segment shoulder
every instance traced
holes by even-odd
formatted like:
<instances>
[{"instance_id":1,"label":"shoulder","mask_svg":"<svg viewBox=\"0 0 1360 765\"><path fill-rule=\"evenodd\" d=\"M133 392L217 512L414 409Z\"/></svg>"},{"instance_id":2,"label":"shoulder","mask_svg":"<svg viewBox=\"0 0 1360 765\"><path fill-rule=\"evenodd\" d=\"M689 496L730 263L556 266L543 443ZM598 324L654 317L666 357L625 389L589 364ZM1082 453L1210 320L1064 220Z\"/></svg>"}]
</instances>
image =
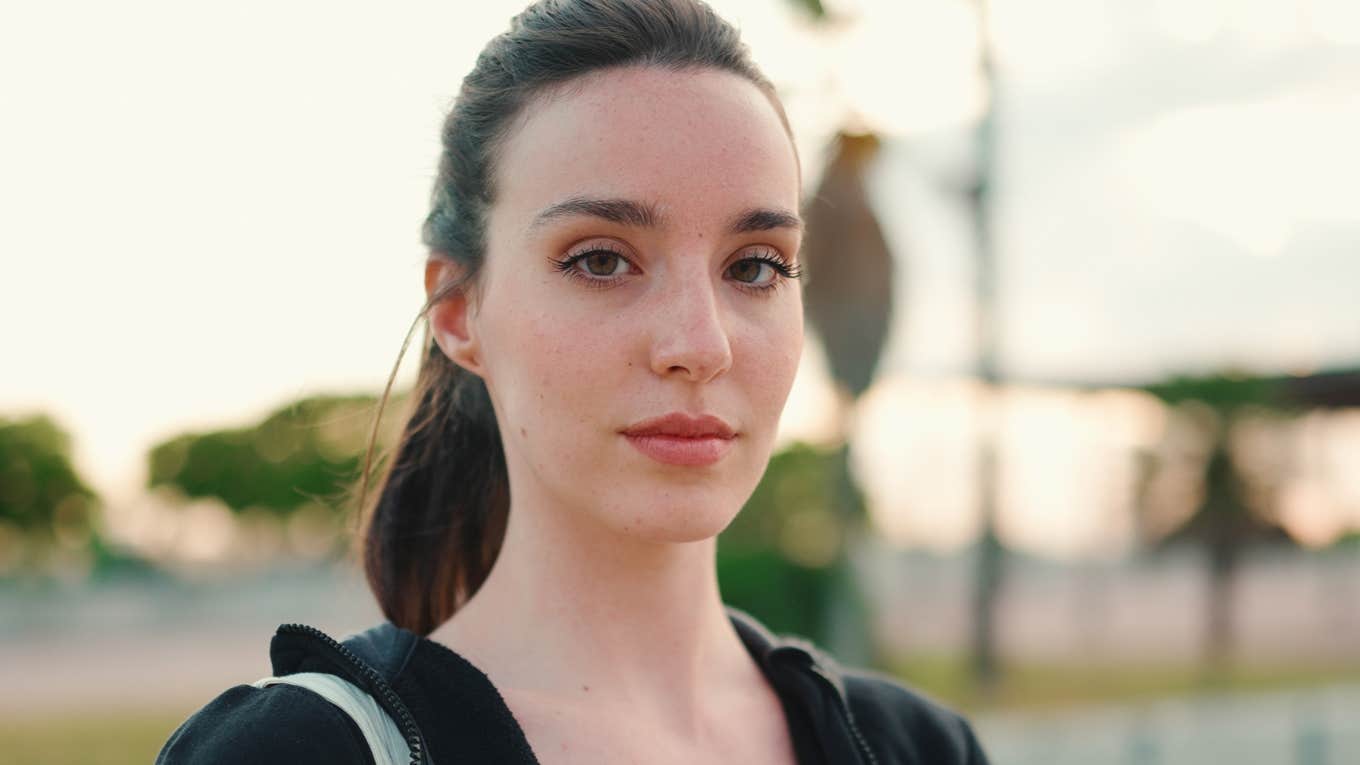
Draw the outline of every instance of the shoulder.
<instances>
[{"instance_id":1,"label":"shoulder","mask_svg":"<svg viewBox=\"0 0 1360 765\"><path fill-rule=\"evenodd\" d=\"M343 712L310 690L288 685L275 685L260 689L250 685L239 685L226 690L193 714L172 733L156 759L156 765L216 765L220 763L338 763L342 765L373 765L372 755L356 724Z\"/></svg>"},{"instance_id":2,"label":"shoulder","mask_svg":"<svg viewBox=\"0 0 1360 765\"><path fill-rule=\"evenodd\" d=\"M887 675L859 668L841 669L846 694L856 725L875 751L884 753L884 762L922 762L967 765L986 765L987 760L969 723L958 713Z\"/></svg>"}]
</instances>

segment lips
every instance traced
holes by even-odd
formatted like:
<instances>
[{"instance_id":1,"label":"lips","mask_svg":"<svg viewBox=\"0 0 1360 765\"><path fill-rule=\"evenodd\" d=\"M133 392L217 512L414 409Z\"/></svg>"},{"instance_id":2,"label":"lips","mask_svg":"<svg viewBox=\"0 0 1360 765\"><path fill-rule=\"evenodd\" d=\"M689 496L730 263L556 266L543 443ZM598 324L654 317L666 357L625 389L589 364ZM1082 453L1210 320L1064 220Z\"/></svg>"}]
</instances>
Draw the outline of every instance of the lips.
<instances>
[{"instance_id":1,"label":"lips","mask_svg":"<svg viewBox=\"0 0 1360 765\"><path fill-rule=\"evenodd\" d=\"M693 416L681 413L671 413L663 416L642 421L626 428L623 433L630 436L662 436L696 438L712 437L726 439L735 438L735 431L724 421L716 416L708 415Z\"/></svg>"},{"instance_id":2,"label":"lips","mask_svg":"<svg viewBox=\"0 0 1360 765\"><path fill-rule=\"evenodd\" d=\"M730 450L736 436L734 429L721 419L711 415L692 416L681 413L672 413L664 416L642 421L631 426L621 432L638 451L656 461L670 465L697 467L715 464Z\"/></svg>"}]
</instances>

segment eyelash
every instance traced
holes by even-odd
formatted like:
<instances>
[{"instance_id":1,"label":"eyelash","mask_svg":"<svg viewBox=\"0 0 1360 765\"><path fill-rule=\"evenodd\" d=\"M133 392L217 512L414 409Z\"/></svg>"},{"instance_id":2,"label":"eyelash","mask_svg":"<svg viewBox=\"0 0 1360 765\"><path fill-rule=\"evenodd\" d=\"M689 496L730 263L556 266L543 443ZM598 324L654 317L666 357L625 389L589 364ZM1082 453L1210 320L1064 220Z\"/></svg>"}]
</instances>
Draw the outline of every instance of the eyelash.
<instances>
[{"instance_id":1,"label":"eyelash","mask_svg":"<svg viewBox=\"0 0 1360 765\"><path fill-rule=\"evenodd\" d=\"M735 263L751 261L769 264L780 276L766 285L758 286L737 281L738 288L753 294L769 294L786 283L790 279L802 278L803 272L800 264L789 264L770 249L755 250L749 255L740 259ZM606 277L593 277L584 274L574 267L576 263L592 255L604 252L610 253L632 265L625 255L612 247L601 245L593 245L587 249L561 259L549 258L555 269L562 273L565 277L579 281L589 288L600 289L611 287L617 279Z\"/></svg>"}]
</instances>

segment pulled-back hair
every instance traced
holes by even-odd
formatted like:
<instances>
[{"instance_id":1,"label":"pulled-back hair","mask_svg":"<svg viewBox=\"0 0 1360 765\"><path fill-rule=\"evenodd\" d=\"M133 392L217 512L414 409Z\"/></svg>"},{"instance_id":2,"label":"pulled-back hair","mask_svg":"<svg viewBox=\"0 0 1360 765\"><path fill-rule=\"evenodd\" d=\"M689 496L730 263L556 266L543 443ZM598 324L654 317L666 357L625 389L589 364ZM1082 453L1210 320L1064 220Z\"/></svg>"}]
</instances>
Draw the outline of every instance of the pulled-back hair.
<instances>
[{"instance_id":1,"label":"pulled-back hair","mask_svg":"<svg viewBox=\"0 0 1360 765\"><path fill-rule=\"evenodd\" d=\"M516 118L534 97L555 86L594 71L623 66L656 66L675 70L716 69L736 74L755 84L769 97L787 131L788 124L771 85L753 64L736 30L699 0L540 0L512 19L509 30L490 41L465 79L442 129L442 154L422 237L432 254L458 263L460 280L440 286L423 307L402 345L402 355L417 325L426 322L425 350L413 392L409 417L378 481L379 489L370 507L365 506L377 427L370 441L360 492L362 556L367 579L385 616L396 625L425 635L444 622L481 586L497 557L505 534L510 498L507 471L497 423L483 379L452 362L434 341L426 315L430 307L454 292L474 288L486 253L486 217L495 197L496 154ZM391 391L394 368L378 410L379 419Z\"/></svg>"}]
</instances>

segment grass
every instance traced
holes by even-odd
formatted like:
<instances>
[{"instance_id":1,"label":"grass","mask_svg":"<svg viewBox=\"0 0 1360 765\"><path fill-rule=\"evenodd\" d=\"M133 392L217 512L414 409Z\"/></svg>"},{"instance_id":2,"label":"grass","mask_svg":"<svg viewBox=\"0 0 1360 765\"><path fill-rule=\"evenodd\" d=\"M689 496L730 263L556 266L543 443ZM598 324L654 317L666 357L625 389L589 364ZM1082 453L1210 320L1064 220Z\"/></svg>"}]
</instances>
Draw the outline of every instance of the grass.
<instances>
[{"instance_id":1,"label":"grass","mask_svg":"<svg viewBox=\"0 0 1360 765\"><path fill-rule=\"evenodd\" d=\"M0 718L0 763L7 765L147 765L153 761L169 734L194 710L186 709L178 711L153 711L68 714L28 719Z\"/></svg>"},{"instance_id":2,"label":"grass","mask_svg":"<svg viewBox=\"0 0 1360 765\"><path fill-rule=\"evenodd\" d=\"M1340 663L1306 663L1245 665L1211 672L1196 664L1100 664L1028 662L1004 665L999 683L989 694L974 687L966 656L909 656L894 663L891 671L925 693L967 712L1051 709L1109 703L1129 703L1202 694L1237 694L1314 687L1336 683L1360 683L1360 662Z\"/></svg>"}]
</instances>

